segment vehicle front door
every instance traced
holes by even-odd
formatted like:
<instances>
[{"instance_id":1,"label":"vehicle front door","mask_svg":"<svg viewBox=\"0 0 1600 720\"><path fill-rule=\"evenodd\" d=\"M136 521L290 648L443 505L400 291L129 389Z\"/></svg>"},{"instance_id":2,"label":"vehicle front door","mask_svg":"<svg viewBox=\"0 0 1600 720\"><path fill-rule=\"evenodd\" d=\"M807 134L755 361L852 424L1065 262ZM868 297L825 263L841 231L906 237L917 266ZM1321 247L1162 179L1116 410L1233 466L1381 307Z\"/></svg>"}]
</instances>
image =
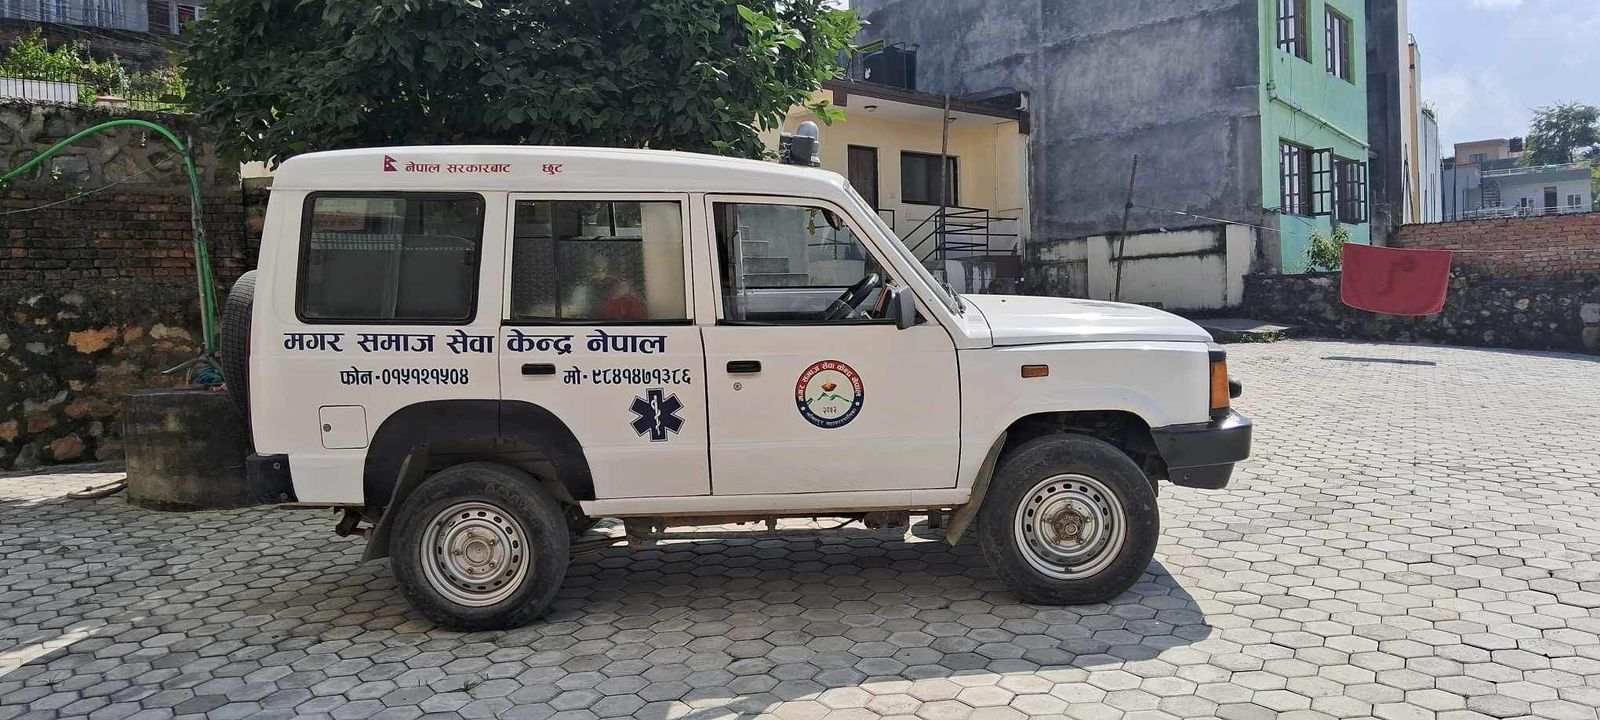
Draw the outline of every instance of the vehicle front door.
<instances>
[{"instance_id":1,"label":"vehicle front door","mask_svg":"<svg viewBox=\"0 0 1600 720\"><path fill-rule=\"evenodd\" d=\"M747 196L707 196L705 206L710 219L716 281L717 323L703 326L708 374L706 385L711 421L711 460L714 495L732 495L949 488L955 486L959 433L959 389L954 342L937 322L921 322L903 330L877 310L887 291L871 294L861 305L865 313L841 318L834 303L847 289L875 273L890 287L903 286L841 209L818 201Z\"/></svg>"},{"instance_id":2,"label":"vehicle front door","mask_svg":"<svg viewBox=\"0 0 1600 720\"><path fill-rule=\"evenodd\" d=\"M586 194L582 195L513 195L509 205L506 284L500 359L503 400L528 402L550 411L567 425L583 448L595 485L597 499L700 495L710 493L701 331L693 325L687 269L690 206L688 195Z\"/></svg>"}]
</instances>

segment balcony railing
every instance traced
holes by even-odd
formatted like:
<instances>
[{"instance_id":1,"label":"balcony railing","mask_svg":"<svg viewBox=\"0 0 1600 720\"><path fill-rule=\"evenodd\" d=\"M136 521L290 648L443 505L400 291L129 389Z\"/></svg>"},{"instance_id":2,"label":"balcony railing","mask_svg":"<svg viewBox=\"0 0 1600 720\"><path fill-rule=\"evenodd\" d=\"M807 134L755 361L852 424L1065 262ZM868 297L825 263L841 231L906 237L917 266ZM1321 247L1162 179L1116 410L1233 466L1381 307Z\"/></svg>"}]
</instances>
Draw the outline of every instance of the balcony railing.
<instances>
[{"instance_id":1,"label":"balcony railing","mask_svg":"<svg viewBox=\"0 0 1600 720\"><path fill-rule=\"evenodd\" d=\"M1529 174L1582 170L1587 170L1592 166L1587 162L1559 164L1536 166L1518 166L1506 168L1482 170L1482 178L1496 178Z\"/></svg>"},{"instance_id":2,"label":"balcony railing","mask_svg":"<svg viewBox=\"0 0 1600 720\"><path fill-rule=\"evenodd\" d=\"M1534 206L1517 206L1484 208L1462 211L1461 220L1501 219L1579 214L1593 211L1592 206L1582 205L1563 205L1554 207Z\"/></svg>"},{"instance_id":3,"label":"balcony railing","mask_svg":"<svg viewBox=\"0 0 1600 720\"><path fill-rule=\"evenodd\" d=\"M146 17L122 12L121 8L98 7L90 0L0 0L0 18L37 22L55 23L85 27L146 32L148 28Z\"/></svg>"}]
</instances>

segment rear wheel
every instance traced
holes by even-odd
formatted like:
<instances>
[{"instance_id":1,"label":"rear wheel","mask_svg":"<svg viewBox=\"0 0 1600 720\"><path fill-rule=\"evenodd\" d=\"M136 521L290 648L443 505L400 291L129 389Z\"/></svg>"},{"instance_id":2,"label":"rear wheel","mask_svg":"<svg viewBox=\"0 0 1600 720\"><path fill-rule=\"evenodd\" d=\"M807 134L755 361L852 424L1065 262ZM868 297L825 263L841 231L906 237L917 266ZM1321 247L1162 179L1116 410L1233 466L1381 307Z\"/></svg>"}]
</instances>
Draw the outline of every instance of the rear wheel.
<instances>
[{"instance_id":1,"label":"rear wheel","mask_svg":"<svg viewBox=\"0 0 1600 720\"><path fill-rule=\"evenodd\" d=\"M984 555L996 574L1026 601L1045 604L1080 604L1106 601L1129 589L1149 566L1159 535L1159 518L1154 491L1144 473L1127 455L1106 442L1086 436L1063 434L1035 439L1006 454L979 511L977 532Z\"/></svg>"},{"instance_id":2,"label":"rear wheel","mask_svg":"<svg viewBox=\"0 0 1600 720\"><path fill-rule=\"evenodd\" d=\"M423 482L398 510L391 563L402 590L417 609L440 624L460 629L502 629L522 625L544 615L559 589L569 563L569 530L559 504L536 479L518 470L493 463L469 463L448 468Z\"/></svg>"}]
</instances>

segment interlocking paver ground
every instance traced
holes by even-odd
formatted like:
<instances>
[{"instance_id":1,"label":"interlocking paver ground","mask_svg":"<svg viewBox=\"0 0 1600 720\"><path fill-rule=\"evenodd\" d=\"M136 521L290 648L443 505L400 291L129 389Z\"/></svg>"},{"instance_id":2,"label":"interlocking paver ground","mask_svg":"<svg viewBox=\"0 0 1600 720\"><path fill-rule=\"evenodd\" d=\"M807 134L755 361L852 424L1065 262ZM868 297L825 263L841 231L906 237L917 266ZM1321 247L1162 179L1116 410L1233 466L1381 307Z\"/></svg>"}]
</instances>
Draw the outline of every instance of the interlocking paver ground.
<instances>
[{"instance_id":1,"label":"interlocking paver ground","mask_svg":"<svg viewBox=\"0 0 1600 720\"><path fill-rule=\"evenodd\" d=\"M1224 492L1162 487L1164 537L1149 573L1132 591L1108 604L1060 609L1022 605L991 576L971 542L950 549L925 530L679 543L642 551L611 550L577 559L550 618L520 630L464 634L438 629L408 609L384 563L359 563L361 540L334 538L329 511L269 509L167 515L129 507L121 498L74 502L61 496L105 475L73 473L0 477L0 720L24 717L156 718L196 712L218 717L415 718L430 712L499 718L715 718L767 713L784 718L918 717L928 720L1054 713L1083 718L1283 717L1596 717L1600 675L1600 364L1595 358L1432 347L1299 341L1229 348L1236 375L1247 385L1239 407L1258 421L1254 455Z\"/></svg>"}]
</instances>

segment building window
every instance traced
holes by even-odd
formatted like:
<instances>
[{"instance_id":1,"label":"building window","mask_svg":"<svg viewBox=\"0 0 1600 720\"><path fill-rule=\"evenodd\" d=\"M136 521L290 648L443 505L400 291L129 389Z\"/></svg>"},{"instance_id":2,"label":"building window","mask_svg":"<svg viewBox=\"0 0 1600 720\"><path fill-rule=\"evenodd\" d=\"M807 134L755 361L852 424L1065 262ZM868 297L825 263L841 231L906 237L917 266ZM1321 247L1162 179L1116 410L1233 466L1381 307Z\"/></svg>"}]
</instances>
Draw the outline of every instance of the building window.
<instances>
[{"instance_id":1,"label":"building window","mask_svg":"<svg viewBox=\"0 0 1600 720\"><path fill-rule=\"evenodd\" d=\"M1351 30L1351 21L1331 8L1326 9L1326 48L1327 72L1343 80L1353 82L1353 60Z\"/></svg>"},{"instance_id":2,"label":"building window","mask_svg":"<svg viewBox=\"0 0 1600 720\"><path fill-rule=\"evenodd\" d=\"M901 152L902 198L904 203L932 205L959 205L957 158L947 156L943 178L946 196L940 199L938 190L941 179L939 155L910 152Z\"/></svg>"},{"instance_id":3,"label":"building window","mask_svg":"<svg viewBox=\"0 0 1600 720\"><path fill-rule=\"evenodd\" d=\"M1283 141L1280 145L1280 167L1281 191L1280 212L1287 215L1311 216L1312 187L1311 150L1306 147Z\"/></svg>"},{"instance_id":4,"label":"building window","mask_svg":"<svg viewBox=\"0 0 1600 720\"><path fill-rule=\"evenodd\" d=\"M305 322L409 322L417 324L453 324L471 320L475 309L480 245L484 226L485 202L479 195L401 194L312 194L305 203L297 311Z\"/></svg>"},{"instance_id":5,"label":"building window","mask_svg":"<svg viewBox=\"0 0 1600 720\"><path fill-rule=\"evenodd\" d=\"M619 200L615 201L517 200L512 228L511 320L552 322L663 322L688 320L683 251L684 229L681 204L673 202Z\"/></svg>"},{"instance_id":6,"label":"building window","mask_svg":"<svg viewBox=\"0 0 1600 720\"><path fill-rule=\"evenodd\" d=\"M1277 0L1277 15L1278 47L1288 53L1303 60L1310 60L1307 24L1307 0Z\"/></svg>"},{"instance_id":7,"label":"building window","mask_svg":"<svg viewBox=\"0 0 1600 720\"><path fill-rule=\"evenodd\" d=\"M1336 222L1351 224L1364 223L1368 221L1368 200L1367 165L1357 160L1335 157L1333 163L1334 207L1334 218Z\"/></svg>"},{"instance_id":8,"label":"building window","mask_svg":"<svg viewBox=\"0 0 1600 720\"><path fill-rule=\"evenodd\" d=\"M1569 194L1567 200L1567 205L1571 208L1579 208L1582 203L1582 198L1581 194Z\"/></svg>"},{"instance_id":9,"label":"building window","mask_svg":"<svg viewBox=\"0 0 1600 720\"><path fill-rule=\"evenodd\" d=\"M1470 155L1470 162L1475 165L1480 165L1488 161L1488 153L1474 153Z\"/></svg>"}]
</instances>

